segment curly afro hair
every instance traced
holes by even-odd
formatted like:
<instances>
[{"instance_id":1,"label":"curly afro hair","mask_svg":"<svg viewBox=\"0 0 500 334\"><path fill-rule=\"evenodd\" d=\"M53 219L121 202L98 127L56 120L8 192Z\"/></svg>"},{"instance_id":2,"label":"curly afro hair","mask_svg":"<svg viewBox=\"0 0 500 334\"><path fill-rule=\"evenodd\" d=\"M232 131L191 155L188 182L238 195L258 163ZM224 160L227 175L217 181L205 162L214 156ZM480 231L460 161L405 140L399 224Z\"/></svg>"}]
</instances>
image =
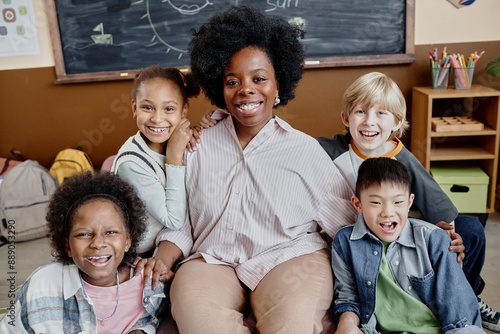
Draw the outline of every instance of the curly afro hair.
<instances>
[{"instance_id":1,"label":"curly afro hair","mask_svg":"<svg viewBox=\"0 0 500 334\"><path fill-rule=\"evenodd\" d=\"M73 219L78 208L89 201L98 198L103 198L111 201L119 208L126 226L127 231L131 237L131 246L125 254L123 262L133 262L137 254L137 246L146 228L146 221L147 217L145 206L131 185L117 175L109 172L96 173L84 172L72 176L65 180L56 190L51 198L46 217L48 229L47 233L52 249L52 254L57 261L65 262L71 259L66 252L66 248Z\"/></svg>"},{"instance_id":2,"label":"curly afro hair","mask_svg":"<svg viewBox=\"0 0 500 334\"><path fill-rule=\"evenodd\" d=\"M223 94L223 80L224 70L228 65L233 54L247 47L256 47L266 52L274 68L276 77L280 87L279 91L280 105L285 105L294 98L294 91L303 73L304 50L299 38L303 38L304 31L290 24L281 17L265 15L255 8L244 6L233 6L227 10L214 16L201 26L198 31L192 30L194 36L189 45L191 61L191 70L198 79L203 90L211 102L219 108L225 109L226 105Z\"/></svg>"}]
</instances>

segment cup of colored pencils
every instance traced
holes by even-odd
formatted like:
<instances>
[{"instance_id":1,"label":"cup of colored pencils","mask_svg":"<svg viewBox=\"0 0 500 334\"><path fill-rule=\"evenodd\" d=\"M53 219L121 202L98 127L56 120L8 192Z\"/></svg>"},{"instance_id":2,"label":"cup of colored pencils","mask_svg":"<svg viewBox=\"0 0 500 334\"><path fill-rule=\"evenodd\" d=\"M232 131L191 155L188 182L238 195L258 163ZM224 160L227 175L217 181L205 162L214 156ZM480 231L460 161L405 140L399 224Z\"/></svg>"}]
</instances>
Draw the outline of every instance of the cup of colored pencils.
<instances>
[{"instance_id":1,"label":"cup of colored pencils","mask_svg":"<svg viewBox=\"0 0 500 334\"><path fill-rule=\"evenodd\" d=\"M472 84L474 70L475 64L481 57L484 53L484 51L479 54L477 52L471 53L466 62L464 54L453 54L450 58L450 60L454 69L454 75L455 89L470 89Z\"/></svg>"},{"instance_id":2,"label":"cup of colored pencils","mask_svg":"<svg viewBox=\"0 0 500 334\"><path fill-rule=\"evenodd\" d=\"M448 85L450 68L449 58L446 51L446 46L445 46L440 58L438 55L437 48L434 49L434 52L430 51L430 59L432 74L432 81L434 89L447 89Z\"/></svg>"}]
</instances>

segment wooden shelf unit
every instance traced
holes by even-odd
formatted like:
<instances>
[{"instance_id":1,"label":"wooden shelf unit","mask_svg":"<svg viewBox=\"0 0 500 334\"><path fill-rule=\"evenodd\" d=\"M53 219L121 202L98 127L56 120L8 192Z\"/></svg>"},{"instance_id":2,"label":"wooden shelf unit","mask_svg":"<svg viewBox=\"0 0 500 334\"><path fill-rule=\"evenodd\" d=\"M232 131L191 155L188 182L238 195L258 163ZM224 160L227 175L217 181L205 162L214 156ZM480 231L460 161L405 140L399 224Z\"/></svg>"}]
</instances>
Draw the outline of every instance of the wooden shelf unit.
<instances>
[{"instance_id":1,"label":"wooden shelf unit","mask_svg":"<svg viewBox=\"0 0 500 334\"><path fill-rule=\"evenodd\" d=\"M411 151L429 172L433 161L475 161L489 177L487 204L487 213L495 212L495 196L500 145L500 91L479 85L472 85L470 89L464 90L457 90L452 87L445 89L434 89L430 87L414 87L412 91L411 146ZM480 131L437 132L432 130L432 117L455 117L462 116L470 117L483 123L485 128Z\"/></svg>"}]
</instances>

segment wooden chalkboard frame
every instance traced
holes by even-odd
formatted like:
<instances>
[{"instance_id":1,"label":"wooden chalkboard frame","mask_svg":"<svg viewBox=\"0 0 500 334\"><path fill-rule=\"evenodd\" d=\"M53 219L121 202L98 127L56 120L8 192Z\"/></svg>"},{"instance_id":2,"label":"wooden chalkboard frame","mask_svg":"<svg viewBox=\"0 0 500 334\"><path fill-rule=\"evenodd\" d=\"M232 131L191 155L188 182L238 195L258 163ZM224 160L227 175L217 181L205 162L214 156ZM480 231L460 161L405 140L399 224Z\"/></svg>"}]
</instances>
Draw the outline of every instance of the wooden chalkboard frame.
<instances>
[{"instance_id":1,"label":"wooden chalkboard frame","mask_svg":"<svg viewBox=\"0 0 500 334\"><path fill-rule=\"evenodd\" d=\"M351 67L360 66L402 64L415 62L414 26L415 0L406 0L406 22L405 53L399 54L359 56L312 58L305 59L305 68ZM56 78L55 83L59 84L89 82L109 81L122 80L129 80L133 78L138 70L103 72L94 72L75 74L68 74L66 71L56 10L55 0L44 0L45 2L55 64Z\"/></svg>"}]
</instances>

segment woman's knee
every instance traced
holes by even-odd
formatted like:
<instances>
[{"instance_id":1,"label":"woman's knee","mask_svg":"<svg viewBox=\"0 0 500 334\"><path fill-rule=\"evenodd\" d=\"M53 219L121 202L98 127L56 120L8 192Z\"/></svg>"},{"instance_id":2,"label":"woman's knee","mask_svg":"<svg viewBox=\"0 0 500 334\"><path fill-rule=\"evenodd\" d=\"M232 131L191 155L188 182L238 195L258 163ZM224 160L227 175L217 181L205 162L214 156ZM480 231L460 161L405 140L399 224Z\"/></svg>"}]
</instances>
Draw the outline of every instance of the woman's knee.
<instances>
[{"instance_id":1,"label":"woman's knee","mask_svg":"<svg viewBox=\"0 0 500 334\"><path fill-rule=\"evenodd\" d=\"M170 292L172 307L172 316L180 329L187 333L195 333L199 330L204 329L200 332L215 333L219 330L229 329L235 333L239 333L243 326L242 313L247 300L247 293L237 278L233 269L227 266L208 264L201 259L195 259L180 266L173 280Z\"/></svg>"},{"instance_id":2,"label":"woman's knee","mask_svg":"<svg viewBox=\"0 0 500 334\"><path fill-rule=\"evenodd\" d=\"M319 333L322 327L321 320L331 304L333 297L333 279L328 251L324 250L286 261L275 268L263 279L251 296L251 302L257 321L257 326L260 332L313 333Z\"/></svg>"}]
</instances>

